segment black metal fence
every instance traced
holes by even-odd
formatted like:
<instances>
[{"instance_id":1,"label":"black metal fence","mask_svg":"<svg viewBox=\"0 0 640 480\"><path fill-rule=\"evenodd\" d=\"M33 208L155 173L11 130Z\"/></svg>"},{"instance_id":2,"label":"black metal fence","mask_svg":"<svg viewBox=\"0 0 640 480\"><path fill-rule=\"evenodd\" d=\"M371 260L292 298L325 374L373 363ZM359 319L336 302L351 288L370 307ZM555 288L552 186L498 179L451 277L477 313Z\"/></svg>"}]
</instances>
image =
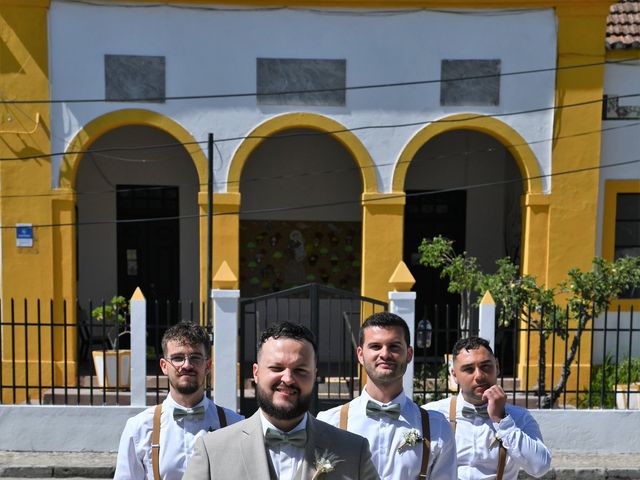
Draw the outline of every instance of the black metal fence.
<instances>
[{"instance_id":1,"label":"black metal fence","mask_svg":"<svg viewBox=\"0 0 640 480\"><path fill-rule=\"evenodd\" d=\"M126 312L122 322L117 321L117 315L99 321L90 314L96 307L104 312L109 307L109 303L48 302L11 299L8 305L0 305L4 316L0 321L0 404L99 405L130 405L129 378L130 342ZM164 332L171 324L168 319L196 320L203 317L204 305L197 302L169 302L147 301L147 404L159 403L168 393L168 383L158 368L161 351L160 340ZM108 369L112 366L116 369L113 373Z\"/></svg>"},{"instance_id":2,"label":"black metal fence","mask_svg":"<svg viewBox=\"0 0 640 480\"><path fill-rule=\"evenodd\" d=\"M11 300L8 305L0 305L3 316L0 320L0 399L3 404L112 405L129 405L130 393L125 381L129 367L119 359L126 351L126 338L122 337L114 352L107 339L115 322L95 320L89 312L101 303L80 305L76 302L57 304L39 301ZM551 407L568 409L625 408L640 409L640 319L634 309L606 313L584 326L568 380L553 400ZM545 342L544 362L540 362L540 338L545 333L526 322L516 322L508 328L496 328L495 350L501 366L500 383L508 394L510 402L534 408L545 407L552 389L560 384L562 369L578 329L572 322L560 332L550 335ZM416 402L423 403L456 393L456 386L449 380L446 355L455 341L465 333L447 326L456 324L457 308L431 309L430 318L433 327L430 346L415 349L414 395ZM147 345L147 405L162 401L168 390L166 379L159 371L160 339L164 330L170 326L165 319L178 317L195 321L203 317L205 305L198 302L156 302L147 311L148 340ZM349 321L351 333L337 330L321 332L320 339L330 334L330 348L351 350L360 317L359 313ZM109 381L105 361L102 367L95 368L94 357L111 353L116 365L116 381ZM339 368L353 373L354 363L344 363ZM334 335L343 336L334 346Z\"/></svg>"},{"instance_id":3,"label":"black metal fence","mask_svg":"<svg viewBox=\"0 0 640 480\"><path fill-rule=\"evenodd\" d=\"M608 312L580 327L574 321L553 332L542 331L542 321L513 322L508 328L496 327L495 352L501 367L499 381L512 403L532 408L590 409L598 408L640 409L640 318L634 310ZM455 309L435 309L431 345L427 348L415 348L414 399L420 404L457 394L458 388L449 373L451 359L447 355L456 340L468 332L438 326L453 324L441 317L457 315ZM579 336L577 347L572 353L575 336ZM570 372L563 382L564 370ZM477 334L477 330L472 329L469 334ZM573 361L568 361L574 352Z\"/></svg>"}]
</instances>

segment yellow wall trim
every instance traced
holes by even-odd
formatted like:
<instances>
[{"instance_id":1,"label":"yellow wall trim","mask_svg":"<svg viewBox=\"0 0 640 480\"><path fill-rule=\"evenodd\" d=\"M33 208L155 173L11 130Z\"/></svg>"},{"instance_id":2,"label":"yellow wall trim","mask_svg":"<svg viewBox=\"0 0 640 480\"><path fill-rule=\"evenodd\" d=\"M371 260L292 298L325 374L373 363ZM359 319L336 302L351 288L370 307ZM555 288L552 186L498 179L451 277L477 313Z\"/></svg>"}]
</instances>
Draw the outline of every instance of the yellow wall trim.
<instances>
[{"instance_id":1,"label":"yellow wall trim","mask_svg":"<svg viewBox=\"0 0 640 480\"><path fill-rule=\"evenodd\" d=\"M25 7L48 8L50 5L50 0L0 0L0 7L6 7L4 6L13 7Z\"/></svg>"},{"instance_id":2,"label":"yellow wall trim","mask_svg":"<svg viewBox=\"0 0 640 480\"><path fill-rule=\"evenodd\" d=\"M124 109L105 114L87 123L76 135L67 148L70 153L65 156L62 163L59 184L61 188L74 188L77 172L85 150L89 149L91 144L101 136L116 128L125 126L136 125L155 127L169 134L182 144L194 163L201 187L206 191L207 181L207 159L202 149L191 134L183 127L173 120L163 115L153 111L141 109Z\"/></svg>"},{"instance_id":3,"label":"yellow wall trim","mask_svg":"<svg viewBox=\"0 0 640 480\"><path fill-rule=\"evenodd\" d=\"M457 114L448 116L430 124L414 135L401 154L394 173L393 184L393 191L403 191L408 169L411 162L420 148L441 133L457 130L473 130L487 134L495 138L503 144L513 156L523 177L525 193L542 193L541 171L537 159L526 141L511 127L499 120L491 117L474 114Z\"/></svg>"},{"instance_id":4,"label":"yellow wall trim","mask_svg":"<svg viewBox=\"0 0 640 480\"><path fill-rule=\"evenodd\" d=\"M404 206L406 203L406 196L404 192L397 192L393 193L363 193L361 197L362 205L369 207L375 207L376 205L383 206L393 206L391 205Z\"/></svg>"},{"instance_id":5,"label":"yellow wall trim","mask_svg":"<svg viewBox=\"0 0 640 480\"><path fill-rule=\"evenodd\" d=\"M635 60L640 59L640 49L636 48L632 49L625 49L607 50L606 53L606 57L605 57L607 61Z\"/></svg>"},{"instance_id":6,"label":"yellow wall trim","mask_svg":"<svg viewBox=\"0 0 640 480\"><path fill-rule=\"evenodd\" d=\"M617 197L618 193L636 193L640 194L640 179L636 180L609 180L605 181L605 188L604 211L602 231L602 257L610 261L614 260L615 232ZM616 310L619 306L623 311L628 311L632 307L637 311L640 307L640 299L619 299L611 302L610 310Z\"/></svg>"},{"instance_id":7,"label":"yellow wall trim","mask_svg":"<svg viewBox=\"0 0 640 480\"><path fill-rule=\"evenodd\" d=\"M358 137L343 125L327 117L311 113L290 113L271 118L255 128L241 144L234 155L230 167L227 182L229 192L239 192L241 174L243 168L253 151L261 144L264 139L289 129L302 128L314 130L327 133L340 142L351 155L360 169L364 192L374 192L378 190L376 174L372 160L368 152Z\"/></svg>"},{"instance_id":8,"label":"yellow wall trim","mask_svg":"<svg viewBox=\"0 0 640 480\"><path fill-rule=\"evenodd\" d=\"M613 2L604 0L289 0L282 2L276 2L272 0L250 0L246 1L232 0L172 0L162 3L177 4L207 5L212 4L272 7L297 7L306 6L329 7L338 7L343 8L347 7L366 8L372 7L385 8L498 8L554 8L560 5L566 5L587 8L598 6L608 6ZM151 3L158 4L157 0L130 0L126 3Z\"/></svg>"}]
</instances>

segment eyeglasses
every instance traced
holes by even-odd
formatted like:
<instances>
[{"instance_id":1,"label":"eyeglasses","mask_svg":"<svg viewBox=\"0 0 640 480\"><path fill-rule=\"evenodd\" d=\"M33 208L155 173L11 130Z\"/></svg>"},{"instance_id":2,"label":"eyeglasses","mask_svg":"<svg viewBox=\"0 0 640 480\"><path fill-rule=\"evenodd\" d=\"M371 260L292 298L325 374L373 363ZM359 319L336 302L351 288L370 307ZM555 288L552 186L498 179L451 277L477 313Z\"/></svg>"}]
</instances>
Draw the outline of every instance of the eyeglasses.
<instances>
[{"instance_id":1,"label":"eyeglasses","mask_svg":"<svg viewBox=\"0 0 640 480\"><path fill-rule=\"evenodd\" d=\"M190 365L196 368L201 367L207 359L200 354L196 354L188 355L177 354L170 357L166 359L177 369L182 368L187 360L189 361Z\"/></svg>"}]
</instances>

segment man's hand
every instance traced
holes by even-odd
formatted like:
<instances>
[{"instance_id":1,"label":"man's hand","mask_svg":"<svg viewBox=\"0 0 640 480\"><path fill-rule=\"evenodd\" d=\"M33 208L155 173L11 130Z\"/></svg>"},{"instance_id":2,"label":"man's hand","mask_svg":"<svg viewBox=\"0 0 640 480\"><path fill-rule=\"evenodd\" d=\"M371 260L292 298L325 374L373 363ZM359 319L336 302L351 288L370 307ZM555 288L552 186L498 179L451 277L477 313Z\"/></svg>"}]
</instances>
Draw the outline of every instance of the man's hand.
<instances>
[{"instance_id":1,"label":"man's hand","mask_svg":"<svg viewBox=\"0 0 640 480\"><path fill-rule=\"evenodd\" d=\"M507 397L502 388L498 385L493 385L483 393L482 399L487 402L487 411L490 417L493 422L499 422L506 416L505 407Z\"/></svg>"}]
</instances>

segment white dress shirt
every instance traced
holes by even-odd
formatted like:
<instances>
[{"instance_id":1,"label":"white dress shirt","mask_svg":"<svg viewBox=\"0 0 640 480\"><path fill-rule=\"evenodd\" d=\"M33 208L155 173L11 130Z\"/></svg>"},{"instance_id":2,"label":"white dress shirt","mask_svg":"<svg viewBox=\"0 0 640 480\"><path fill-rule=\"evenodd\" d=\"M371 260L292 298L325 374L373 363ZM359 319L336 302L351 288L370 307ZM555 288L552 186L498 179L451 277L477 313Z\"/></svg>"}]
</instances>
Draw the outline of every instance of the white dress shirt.
<instances>
[{"instance_id":1,"label":"white dress shirt","mask_svg":"<svg viewBox=\"0 0 640 480\"><path fill-rule=\"evenodd\" d=\"M400 416L397 420L384 416L367 417L366 412L367 401L373 400L368 394L365 387L361 395L350 402L347 429L368 439L372 456L372 460L382 480L395 480L416 479L420 473L423 452L422 441L414 447L404 448L398 453L398 448L404 443L405 435L412 429L416 429L422 434L422 420L419 407L402 392L391 403L400 403ZM456 451L454 439L448 421L440 414L429 412L430 439L431 449L426 477L432 480L451 480L456 478ZM335 408L319 413L317 418L330 424L339 427L341 406Z\"/></svg>"},{"instance_id":2,"label":"white dress shirt","mask_svg":"<svg viewBox=\"0 0 640 480\"><path fill-rule=\"evenodd\" d=\"M551 463L551 454L543 442L538 424L526 409L509 404L504 405L506 416L499 422L493 422L489 417L473 416L463 416L462 411L463 407L474 407L458 395L456 407L456 440L458 460L458 478L462 480L479 480L495 478L498 464L499 444L495 439L500 439L507 451L503 480L516 480L521 468L530 475L540 477L549 470ZM451 397L424 405L424 408L441 412L448 420Z\"/></svg>"},{"instance_id":3,"label":"white dress shirt","mask_svg":"<svg viewBox=\"0 0 640 480\"><path fill-rule=\"evenodd\" d=\"M162 405L160 436L159 469L162 480L181 480L187 464L191 456L196 439L208 431L212 431L221 428L217 411L212 401L205 396L196 406L205 406L204 418L198 420L191 417L185 417L177 421L173 420L173 412L175 408L184 408L175 402L169 393ZM151 442L155 406L147 409L128 420L121 436L117 457L116 469L114 479L119 480L154 480L151 458ZM245 418L231 410L224 408L227 424L231 424Z\"/></svg>"},{"instance_id":4,"label":"white dress shirt","mask_svg":"<svg viewBox=\"0 0 640 480\"><path fill-rule=\"evenodd\" d=\"M269 453L276 475L279 480L293 480L304 459L304 448L297 447L290 444L281 444L277 446L266 446ZM268 428L284 433L291 433L300 430L306 429L307 417L306 412L301 422L288 432L284 432L276 427L268 421L260 409L260 416L262 427L263 435L265 435Z\"/></svg>"}]
</instances>

